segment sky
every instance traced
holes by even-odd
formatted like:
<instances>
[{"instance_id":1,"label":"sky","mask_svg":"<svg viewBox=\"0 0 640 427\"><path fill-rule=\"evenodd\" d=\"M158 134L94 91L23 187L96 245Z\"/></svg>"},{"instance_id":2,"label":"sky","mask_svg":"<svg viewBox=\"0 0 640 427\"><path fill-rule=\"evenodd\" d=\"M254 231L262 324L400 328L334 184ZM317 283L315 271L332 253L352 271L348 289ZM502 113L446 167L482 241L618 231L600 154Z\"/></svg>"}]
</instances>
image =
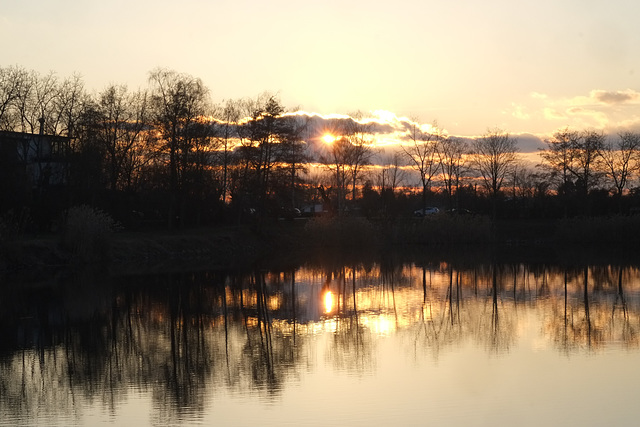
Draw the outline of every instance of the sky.
<instances>
[{"instance_id":1,"label":"sky","mask_svg":"<svg viewBox=\"0 0 640 427\"><path fill-rule=\"evenodd\" d=\"M18 65L44 74L52 70L62 77L80 74L88 91L99 91L111 83L128 85L130 89L146 88L149 72L158 66L199 77L210 90L213 102L256 96L266 91L277 93L285 106L323 115L383 111L425 123L435 123L451 135L473 137L496 128L531 139L544 138L561 128L601 130L613 134L621 130L640 130L640 28L636 22L640 6L636 0L548 0L528 1L506 0L397 0L393 2L353 0L185 0L177 1L157 0L0 0L0 66Z\"/></svg>"}]
</instances>

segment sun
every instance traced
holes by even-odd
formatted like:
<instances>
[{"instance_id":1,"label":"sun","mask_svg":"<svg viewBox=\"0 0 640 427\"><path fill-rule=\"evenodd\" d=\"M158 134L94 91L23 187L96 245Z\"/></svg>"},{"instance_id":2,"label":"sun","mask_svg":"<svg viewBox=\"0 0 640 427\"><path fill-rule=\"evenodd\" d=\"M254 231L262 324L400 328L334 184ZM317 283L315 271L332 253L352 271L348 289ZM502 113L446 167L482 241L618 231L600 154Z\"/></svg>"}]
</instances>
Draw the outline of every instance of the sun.
<instances>
[{"instance_id":1,"label":"sun","mask_svg":"<svg viewBox=\"0 0 640 427\"><path fill-rule=\"evenodd\" d=\"M330 134L326 134L322 136L322 140L327 144L331 144L336 141L337 138L334 136Z\"/></svg>"}]
</instances>

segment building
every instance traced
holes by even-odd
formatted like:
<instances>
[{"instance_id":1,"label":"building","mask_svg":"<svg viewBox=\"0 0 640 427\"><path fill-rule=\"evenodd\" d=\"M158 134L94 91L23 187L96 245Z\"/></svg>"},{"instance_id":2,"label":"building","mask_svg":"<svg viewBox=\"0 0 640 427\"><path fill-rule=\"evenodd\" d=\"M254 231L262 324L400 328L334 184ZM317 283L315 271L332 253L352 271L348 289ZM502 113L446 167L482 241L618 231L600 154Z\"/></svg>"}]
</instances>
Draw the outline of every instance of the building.
<instances>
[{"instance_id":1,"label":"building","mask_svg":"<svg viewBox=\"0 0 640 427\"><path fill-rule=\"evenodd\" d=\"M60 136L4 131L0 131L0 213L10 208L29 206L43 197L53 187L59 187L67 184L68 166L69 138Z\"/></svg>"}]
</instances>

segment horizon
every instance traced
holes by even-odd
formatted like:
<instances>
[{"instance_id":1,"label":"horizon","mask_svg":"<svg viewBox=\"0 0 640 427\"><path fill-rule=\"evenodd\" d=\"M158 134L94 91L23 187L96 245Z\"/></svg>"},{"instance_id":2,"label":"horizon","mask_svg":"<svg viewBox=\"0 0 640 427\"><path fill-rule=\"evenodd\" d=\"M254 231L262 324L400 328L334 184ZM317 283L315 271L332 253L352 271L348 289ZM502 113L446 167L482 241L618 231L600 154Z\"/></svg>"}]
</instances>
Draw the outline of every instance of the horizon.
<instances>
[{"instance_id":1,"label":"horizon","mask_svg":"<svg viewBox=\"0 0 640 427\"><path fill-rule=\"evenodd\" d=\"M635 4L629 1L617 1L615 7L566 0L517 5L501 0L461 5L438 1L427 3L406 0L393 5L374 5L358 0L345 4L331 1L320 4L301 4L286 0L264 4L252 1L206 4L193 0L179 4L149 1L102 3L73 0L33 1L8 4L0 14L0 48L3 52L3 66L16 64L43 74L53 70L61 76L81 75L87 90L99 92L110 84L125 84L131 91L146 86L149 71L158 66L197 77L210 89L213 101L253 97L264 91L278 93L284 105L325 116L359 111L387 111L398 117L414 117L422 124L437 122L449 134L464 137L482 136L487 129L499 128L514 136L529 135L541 139L562 128L600 130L611 135L623 130L640 130L640 90L635 72L640 68L640 58L634 55L640 47L640 36L634 27Z\"/></svg>"}]
</instances>

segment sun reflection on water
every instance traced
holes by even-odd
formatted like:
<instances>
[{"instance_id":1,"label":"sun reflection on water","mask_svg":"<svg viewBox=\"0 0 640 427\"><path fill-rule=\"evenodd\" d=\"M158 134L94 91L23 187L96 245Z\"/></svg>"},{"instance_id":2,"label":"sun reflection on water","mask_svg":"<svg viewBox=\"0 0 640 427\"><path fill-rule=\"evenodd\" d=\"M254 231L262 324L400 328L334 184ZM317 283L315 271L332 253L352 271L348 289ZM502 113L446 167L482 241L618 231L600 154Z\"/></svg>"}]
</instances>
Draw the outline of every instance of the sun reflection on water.
<instances>
[{"instance_id":1,"label":"sun reflection on water","mask_svg":"<svg viewBox=\"0 0 640 427\"><path fill-rule=\"evenodd\" d=\"M324 295L324 310L325 314L329 314L333 311L334 305L334 298L333 293L329 290L327 290Z\"/></svg>"}]
</instances>

